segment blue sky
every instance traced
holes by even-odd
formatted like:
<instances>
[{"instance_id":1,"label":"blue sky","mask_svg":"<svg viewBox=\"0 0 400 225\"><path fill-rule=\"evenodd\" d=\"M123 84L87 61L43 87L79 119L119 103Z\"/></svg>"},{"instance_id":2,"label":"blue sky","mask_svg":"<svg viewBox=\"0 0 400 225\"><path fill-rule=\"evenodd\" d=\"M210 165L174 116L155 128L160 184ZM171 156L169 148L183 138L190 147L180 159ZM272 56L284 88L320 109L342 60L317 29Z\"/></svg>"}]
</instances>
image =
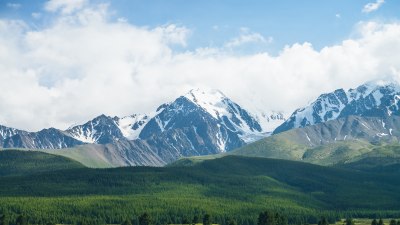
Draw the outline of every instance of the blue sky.
<instances>
[{"instance_id":1,"label":"blue sky","mask_svg":"<svg viewBox=\"0 0 400 225\"><path fill-rule=\"evenodd\" d=\"M274 1L270 0L250 0L246 1L238 0L206 0L198 1L176 0L152 0L148 1L138 0L92 0L91 3L108 3L115 19L124 18L130 23L140 26L156 27L167 24L178 24L189 28L192 32L185 49L194 49L200 47L214 47L222 45L241 33L244 27L252 32L258 33L264 36L274 38L271 43L255 46L249 45L237 50L245 53L257 51L267 51L271 54L276 54L286 45L290 45L294 43L310 42L317 49L339 43L343 40L351 37L354 26L361 21L373 20L382 21L394 21L398 20L400 9L400 1L394 0L387 0L375 11L368 13L361 11L367 3L374 2L373 0L326 0L322 1L308 0L297 1L291 0ZM44 1L0 0L0 16L4 18L23 19L38 27L44 26L52 21L53 15L43 10ZM32 13L43 13L42 19L36 20L32 19ZM19 5L19 7L10 7L10 4Z\"/></svg>"},{"instance_id":2,"label":"blue sky","mask_svg":"<svg viewBox=\"0 0 400 225\"><path fill-rule=\"evenodd\" d=\"M32 131L47 127L66 128L75 123L83 123L101 114L123 116L139 113L150 113L163 103L169 102L195 88L208 89L218 89L245 108L268 114L275 110L289 115L297 108L305 106L320 95L341 88L353 88L371 80L384 79L400 81L400 0L306 0L302 1L286 0L275 1L203 0L199 1L179 0L156 0L152 1L122 0L52 0L42 1L0 0L0 106L0 124Z\"/></svg>"}]
</instances>

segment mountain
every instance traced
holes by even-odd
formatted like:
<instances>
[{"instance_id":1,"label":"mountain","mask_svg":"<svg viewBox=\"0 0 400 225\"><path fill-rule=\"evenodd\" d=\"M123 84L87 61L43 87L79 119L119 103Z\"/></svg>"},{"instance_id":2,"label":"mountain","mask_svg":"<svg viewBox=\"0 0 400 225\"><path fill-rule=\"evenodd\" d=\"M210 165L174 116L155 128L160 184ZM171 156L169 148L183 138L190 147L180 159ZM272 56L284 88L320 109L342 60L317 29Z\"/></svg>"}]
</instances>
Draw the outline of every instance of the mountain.
<instances>
[{"instance_id":1,"label":"mountain","mask_svg":"<svg viewBox=\"0 0 400 225\"><path fill-rule=\"evenodd\" d=\"M233 151L230 154L295 160L315 163L324 165L343 164L353 162L367 157L378 148L384 148L396 146L400 148L399 142L400 138L400 117L392 115L383 118L373 117L349 116L300 128L293 129L273 135ZM389 156L397 158L400 154L396 154L392 153L384 156L385 157Z\"/></svg>"},{"instance_id":2,"label":"mountain","mask_svg":"<svg viewBox=\"0 0 400 225\"><path fill-rule=\"evenodd\" d=\"M346 91L342 89L335 90L334 92L320 95L314 102L303 108L298 109L281 125L276 128L273 132L275 134L295 128L303 127L353 115L368 117L383 117L393 115L400 115L399 106L400 108L400 87L398 83L392 82L377 81L375 82L370 82L360 86L355 89L350 89Z\"/></svg>"},{"instance_id":3,"label":"mountain","mask_svg":"<svg viewBox=\"0 0 400 225\"><path fill-rule=\"evenodd\" d=\"M139 136L140 139L147 139L153 136L172 132L174 133L182 131L180 139L185 139L190 141L193 149L201 150L209 154L228 151L241 146L256 136L263 137L263 130L259 122L246 111L237 104L233 102L220 92L213 90L207 92L200 90L191 90L189 93L176 99L174 102L161 106L158 110L157 115L150 119L141 132Z\"/></svg>"}]
</instances>

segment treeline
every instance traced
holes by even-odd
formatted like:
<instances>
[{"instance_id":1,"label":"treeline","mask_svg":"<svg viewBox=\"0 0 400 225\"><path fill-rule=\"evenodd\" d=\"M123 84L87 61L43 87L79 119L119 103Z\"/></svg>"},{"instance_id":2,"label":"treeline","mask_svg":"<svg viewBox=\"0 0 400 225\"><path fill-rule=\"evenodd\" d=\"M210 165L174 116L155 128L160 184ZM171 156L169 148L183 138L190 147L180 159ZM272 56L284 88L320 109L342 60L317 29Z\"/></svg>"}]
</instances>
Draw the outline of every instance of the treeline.
<instances>
[{"instance_id":1,"label":"treeline","mask_svg":"<svg viewBox=\"0 0 400 225\"><path fill-rule=\"evenodd\" d=\"M276 212L267 210L259 214L256 220L250 219L244 219L240 216L232 217L228 217L212 216L207 213L201 216L196 214L193 218L183 217L152 217L148 212L144 213L139 216L133 216L120 221L108 222L98 218L89 217L74 221L69 221L63 220L59 221L50 218L46 219L36 220L30 218L26 215L18 215L15 217L10 217L6 214L0 214L0 225L50 225L61 224L84 225L112 224L131 225L156 225L179 224L183 224L194 225L198 224L209 225L215 224L226 225L286 225L290 224L303 225L315 224L322 225L328 225L333 224L340 220L340 218L322 216L318 217L304 217L303 219L307 218L312 220L296 220L300 217L293 218L289 217L283 213ZM400 220L391 219L389 224L385 224L382 219L373 219L370 225L400 225ZM345 221L343 225L355 225L355 221L352 218L348 217Z\"/></svg>"},{"instance_id":2,"label":"treeline","mask_svg":"<svg viewBox=\"0 0 400 225\"><path fill-rule=\"evenodd\" d=\"M195 215L192 219L184 218L179 224L191 224L195 225L200 223L204 225L210 225L215 224L228 225L247 224L242 220L236 221L235 219L229 218L222 219L218 217L213 217L209 214L205 214L201 217ZM0 216L0 225L27 225L31 224L50 225L61 224L65 221L35 221L29 218L25 215L19 215L13 220L9 218L5 213ZM155 225L176 224L177 221L166 221L151 217L149 213L145 213L140 216L126 219L118 223L122 225ZM259 214L256 225L288 225L288 221L286 217L279 213L268 211L266 211ZM105 224L105 222L101 221L91 218L86 218L75 222L71 224L81 225L90 225Z\"/></svg>"},{"instance_id":3,"label":"treeline","mask_svg":"<svg viewBox=\"0 0 400 225\"><path fill-rule=\"evenodd\" d=\"M12 202L13 198L0 198L0 215L4 215L3 221L9 221L9 225L13 225L22 214L29 224L47 224L50 222L65 224L120 224L125 221L129 220L132 225L140 225L140 216L146 211L151 219L153 225L202 223L205 215L212 215L209 220L213 223L224 225L232 225L232 221L240 225L259 225L259 218L270 218L271 214L263 215L256 213L263 209L242 207L230 205L232 208L227 207L213 208L218 203L206 204L201 207L194 204L195 199L190 200L186 199L172 204L169 202L164 203L160 198L153 199L152 203L149 205L148 197L144 197L142 202L135 199L106 198L106 197L99 198L95 197L96 201L89 201L88 198L60 198L59 201L53 201L47 202L47 198L30 198L25 201ZM282 208L270 209L266 212L278 212L281 217L276 217L274 221L282 221L284 217L286 222L282 224L317 224L322 221L321 225L332 224L343 218L400 218L400 211L366 211L362 210L344 211L322 211L287 208ZM227 206L230 204L225 203L220 206ZM370 225L381 225L378 220L376 224ZM125 202L130 202L133 204L125 204ZM324 221L320 219L324 217Z\"/></svg>"},{"instance_id":4,"label":"treeline","mask_svg":"<svg viewBox=\"0 0 400 225\"><path fill-rule=\"evenodd\" d=\"M312 220L297 220L288 216L283 213L271 211L267 211L261 212L256 219L245 219L239 215L232 217L227 217L213 216L207 213L200 215L196 215L191 218L187 217L151 216L148 212L144 213L139 216L133 216L117 221L106 221L100 218L94 218L89 216L78 220L57 220L51 217L38 219L31 218L29 215L14 215L10 216L6 214L0 214L0 225L49 225L62 224L85 225L111 224L132 225L156 225L179 224L184 224L193 225L197 224L210 225L214 224L227 225L286 225L291 224L306 225L310 224L327 225L336 223L340 218L336 218L323 216L318 217L304 217L303 219L307 218ZM381 218L378 222L375 218L370 225L385 225ZM345 221L344 225L353 225L355 224L353 219L347 218ZM389 225L400 225L400 221L391 220Z\"/></svg>"}]
</instances>

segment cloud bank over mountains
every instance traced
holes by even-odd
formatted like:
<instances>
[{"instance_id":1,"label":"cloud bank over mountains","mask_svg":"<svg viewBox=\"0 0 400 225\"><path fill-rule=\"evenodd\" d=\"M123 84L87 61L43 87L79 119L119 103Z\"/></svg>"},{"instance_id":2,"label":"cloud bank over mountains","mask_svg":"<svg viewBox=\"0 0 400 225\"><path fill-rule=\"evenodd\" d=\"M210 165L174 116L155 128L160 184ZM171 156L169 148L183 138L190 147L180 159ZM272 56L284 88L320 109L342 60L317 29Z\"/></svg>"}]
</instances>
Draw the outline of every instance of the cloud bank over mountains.
<instances>
[{"instance_id":1,"label":"cloud bank over mountains","mask_svg":"<svg viewBox=\"0 0 400 225\"><path fill-rule=\"evenodd\" d=\"M82 0L67 1L61 0L47 2L43 9L54 15L54 20L45 26L38 28L32 26L26 21L0 19L0 107L2 111L0 115L0 124L33 131L46 127L53 127L64 129L75 122L83 122L102 113L110 115L124 115L150 111L161 103L171 101L193 88L204 87L219 89L241 105L254 107L267 110L283 110L289 112L313 99L321 93L331 91L337 88L350 88L374 79L400 79L400 23L395 22L389 23L370 21L361 22L355 26L353 34L348 38L340 43L320 49L314 49L311 43L296 43L287 45L278 55L272 55L267 52L261 52L249 54L236 54L231 47L254 41L262 43L272 42L273 38L260 36L252 31L233 38L231 42L219 47L206 46L193 50L184 49L192 35L196 35L195 31L179 24L168 24L156 27L145 27L137 26L122 19L113 19L113 13L107 4L95 4Z\"/></svg>"}]
</instances>

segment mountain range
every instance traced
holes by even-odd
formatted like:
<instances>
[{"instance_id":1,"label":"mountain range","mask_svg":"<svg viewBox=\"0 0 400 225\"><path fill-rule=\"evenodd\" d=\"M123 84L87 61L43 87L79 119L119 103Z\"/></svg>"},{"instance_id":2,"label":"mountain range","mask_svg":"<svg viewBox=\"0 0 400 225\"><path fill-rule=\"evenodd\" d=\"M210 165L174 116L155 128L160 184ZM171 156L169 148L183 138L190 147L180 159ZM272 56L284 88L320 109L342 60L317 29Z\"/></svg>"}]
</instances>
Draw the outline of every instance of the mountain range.
<instances>
[{"instance_id":1,"label":"mountain range","mask_svg":"<svg viewBox=\"0 0 400 225\"><path fill-rule=\"evenodd\" d=\"M250 112L231 100L218 90L207 90L193 89L185 95L179 97L172 102L163 104L150 114L134 114L130 116L120 118L101 115L81 125L73 126L64 131L53 128L42 130L38 132L28 132L2 126L0 128L0 144L5 148L52 149L62 149L71 148L91 152L91 157L100 154L106 163L113 166L140 165L151 165L160 166L185 156L206 155L229 151L269 135L276 126L284 121L283 113Z\"/></svg>"}]
</instances>

